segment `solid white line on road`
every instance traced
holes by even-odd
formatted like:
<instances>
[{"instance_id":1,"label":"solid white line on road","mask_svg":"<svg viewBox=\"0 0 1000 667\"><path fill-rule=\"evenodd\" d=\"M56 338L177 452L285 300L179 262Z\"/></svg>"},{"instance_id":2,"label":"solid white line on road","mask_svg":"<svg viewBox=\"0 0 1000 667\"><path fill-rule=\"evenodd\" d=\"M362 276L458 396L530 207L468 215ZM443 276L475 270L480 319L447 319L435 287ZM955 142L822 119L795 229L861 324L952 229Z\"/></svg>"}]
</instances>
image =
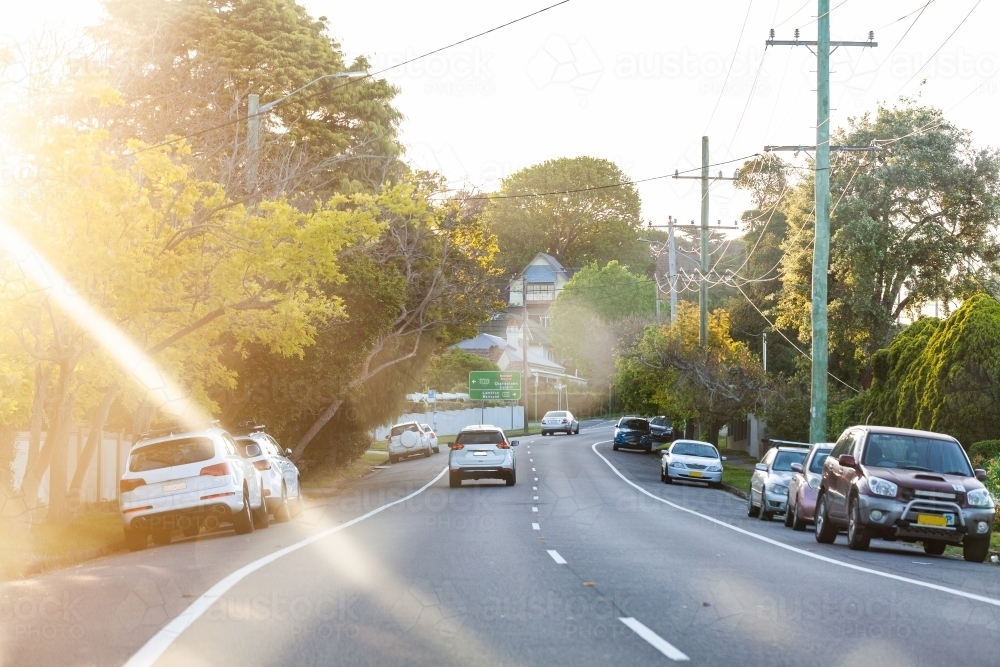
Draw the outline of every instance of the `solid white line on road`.
<instances>
[{"instance_id":1,"label":"solid white line on road","mask_svg":"<svg viewBox=\"0 0 1000 667\"><path fill-rule=\"evenodd\" d=\"M567 561L555 550L547 550L547 552L557 564L567 564Z\"/></svg>"},{"instance_id":2,"label":"solid white line on road","mask_svg":"<svg viewBox=\"0 0 1000 667\"><path fill-rule=\"evenodd\" d=\"M365 514L323 531L301 541L252 562L233 572L215 584L193 602L183 611L148 640L145 645L126 662L124 667L151 667L185 630L201 617L212 605L234 586L249 575L282 557L320 540L330 535L361 522L393 506L404 503L418 495L433 485L449 470L446 466L435 478L413 493L394 501L381 506Z\"/></svg>"},{"instance_id":3,"label":"solid white line on road","mask_svg":"<svg viewBox=\"0 0 1000 667\"><path fill-rule=\"evenodd\" d=\"M678 661L688 661L689 657L669 643L636 619L629 617L620 617L619 620L633 631L639 636L671 660Z\"/></svg>"},{"instance_id":4,"label":"solid white line on road","mask_svg":"<svg viewBox=\"0 0 1000 667\"><path fill-rule=\"evenodd\" d=\"M537 523L532 523L532 529L535 530L540 530L540 525Z\"/></svg>"},{"instance_id":5,"label":"solid white line on road","mask_svg":"<svg viewBox=\"0 0 1000 667\"><path fill-rule=\"evenodd\" d=\"M906 577L842 561L798 548L748 530L743 529L720 520L674 503L651 493L628 479L612 465L610 461L597 451L596 446L611 441L603 441L592 444L592 449L608 466L617 475L628 484L647 496L666 505L706 520L720 526L789 551L833 565L925 588L1000 607L1000 599L993 598Z\"/></svg>"}]
</instances>

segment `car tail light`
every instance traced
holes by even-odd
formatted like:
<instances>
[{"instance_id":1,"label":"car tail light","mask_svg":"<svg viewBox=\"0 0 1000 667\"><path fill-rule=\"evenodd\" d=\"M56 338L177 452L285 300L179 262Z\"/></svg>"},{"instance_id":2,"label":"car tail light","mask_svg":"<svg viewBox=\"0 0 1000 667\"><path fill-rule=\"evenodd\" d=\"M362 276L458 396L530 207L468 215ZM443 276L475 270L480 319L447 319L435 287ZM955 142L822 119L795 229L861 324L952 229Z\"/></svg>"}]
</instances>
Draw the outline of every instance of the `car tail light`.
<instances>
[{"instance_id":1,"label":"car tail light","mask_svg":"<svg viewBox=\"0 0 1000 667\"><path fill-rule=\"evenodd\" d=\"M220 493L207 495L201 497L201 500L205 500L218 498L230 496L235 495L235 492L226 492Z\"/></svg>"},{"instance_id":2,"label":"car tail light","mask_svg":"<svg viewBox=\"0 0 1000 667\"><path fill-rule=\"evenodd\" d=\"M509 449L510 445L505 442L501 442L496 445L498 449Z\"/></svg>"},{"instance_id":3,"label":"car tail light","mask_svg":"<svg viewBox=\"0 0 1000 667\"><path fill-rule=\"evenodd\" d=\"M436 437L433 431L429 432L429 437L433 438Z\"/></svg>"},{"instance_id":4,"label":"car tail light","mask_svg":"<svg viewBox=\"0 0 1000 667\"><path fill-rule=\"evenodd\" d=\"M567 419L563 419L561 423L566 424L568 423L568 420Z\"/></svg>"},{"instance_id":5,"label":"car tail light","mask_svg":"<svg viewBox=\"0 0 1000 667\"><path fill-rule=\"evenodd\" d=\"M133 479L120 479L120 491L121 493L133 491L137 488L146 484L144 480L140 478Z\"/></svg>"},{"instance_id":6,"label":"car tail light","mask_svg":"<svg viewBox=\"0 0 1000 667\"><path fill-rule=\"evenodd\" d=\"M464 445L460 443L454 443L449 446L453 450L460 450L464 448Z\"/></svg>"},{"instance_id":7,"label":"car tail light","mask_svg":"<svg viewBox=\"0 0 1000 667\"><path fill-rule=\"evenodd\" d=\"M227 462L223 462L202 468L199 474L219 477L231 474L230 466Z\"/></svg>"},{"instance_id":8,"label":"car tail light","mask_svg":"<svg viewBox=\"0 0 1000 667\"><path fill-rule=\"evenodd\" d=\"M145 506L127 509L123 510L121 514L126 514L153 509L153 506L149 505L150 506Z\"/></svg>"},{"instance_id":9,"label":"car tail light","mask_svg":"<svg viewBox=\"0 0 1000 667\"><path fill-rule=\"evenodd\" d=\"M253 462L254 467L259 470L270 470L271 466L270 462L266 459L262 459Z\"/></svg>"}]
</instances>

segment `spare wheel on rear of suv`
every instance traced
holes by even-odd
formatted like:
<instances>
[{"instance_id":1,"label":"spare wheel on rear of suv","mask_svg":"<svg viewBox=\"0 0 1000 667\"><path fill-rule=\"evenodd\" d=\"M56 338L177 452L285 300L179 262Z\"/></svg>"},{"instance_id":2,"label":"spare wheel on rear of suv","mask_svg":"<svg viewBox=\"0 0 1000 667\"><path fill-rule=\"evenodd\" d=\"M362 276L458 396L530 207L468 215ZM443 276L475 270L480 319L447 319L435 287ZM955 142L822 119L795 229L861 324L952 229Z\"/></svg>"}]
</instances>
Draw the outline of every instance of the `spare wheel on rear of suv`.
<instances>
[{"instance_id":1,"label":"spare wheel on rear of suv","mask_svg":"<svg viewBox=\"0 0 1000 667\"><path fill-rule=\"evenodd\" d=\"M400 442L404 447L408 448L412 448L417 444L418 440L418 434L413 431L404 431L400 436Z\"/></svg>"}]
</instances>

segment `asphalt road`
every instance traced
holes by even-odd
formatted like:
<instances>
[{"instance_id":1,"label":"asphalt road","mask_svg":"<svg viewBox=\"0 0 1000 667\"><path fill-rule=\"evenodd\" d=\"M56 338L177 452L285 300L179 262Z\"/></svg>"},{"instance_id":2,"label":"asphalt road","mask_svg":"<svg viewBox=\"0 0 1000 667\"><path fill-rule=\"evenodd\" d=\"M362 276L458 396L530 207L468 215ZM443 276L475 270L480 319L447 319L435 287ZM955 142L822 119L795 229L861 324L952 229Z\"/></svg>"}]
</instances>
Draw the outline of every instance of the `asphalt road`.
<instances>
[{"instance_id":1,"label":"asphalt road","mask_svg":"<svg viewBox=\"0 0 1000 667\"><path fill-rule=\"evenodd\" d=\"M88 563L77 568L0 586L0 666L101 665L212 667L344 665L667 665L678 659L704 665L879 665L1000 665L1000 570L876 541L869 553L850 552L841 537L835 545L818 545L812 535L747 517L744 502L728 493L693 485L661 485L655 457L610 449L610 427L584 424L580 435L525 438L518 449L518 485L483 481L451 490L443 473L447 454L403 462L375 474L342 495L313 504L302 518L242 537L221 533Z\"/></svg>"}]
</instances>

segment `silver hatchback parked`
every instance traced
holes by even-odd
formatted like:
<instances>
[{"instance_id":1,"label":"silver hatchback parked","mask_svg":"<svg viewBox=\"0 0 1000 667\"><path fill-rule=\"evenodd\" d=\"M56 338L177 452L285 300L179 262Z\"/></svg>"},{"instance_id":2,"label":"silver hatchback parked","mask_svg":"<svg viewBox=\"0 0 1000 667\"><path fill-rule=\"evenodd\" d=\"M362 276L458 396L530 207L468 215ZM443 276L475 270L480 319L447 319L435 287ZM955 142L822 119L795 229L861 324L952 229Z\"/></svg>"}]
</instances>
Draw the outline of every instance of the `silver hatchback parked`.
<instances>
[{"instance_id":1,"label":"silver hatchback parked","mask_svg":"<svg viewBox=\"0 0 1000 667\"><path fill-rule=\"evenodd\" d=\"M774 514L784 514L787 508L788 486L794 474L791 467L793 463L802 464L809 452L809 448L785 447L774 447L767 452L761 462L756 463L748 495L748 517L758 517L763 520L771 520Z\"/></svg>"},{"instance_id":2,"label":"silver hatchback parked","mask_svg":"<svg viewBox=\"0 0 1000 667\"><path fill-rule=\"evenodd\" d=\"M501 428L489 425L477 425L464 428L456 437L449 455L449 481L452 488L460 487L464 479L503 479L509 487L516 484L516 457L513 448L519 445L517 440L509 441Z\"/></svg>"}]
</instances>

